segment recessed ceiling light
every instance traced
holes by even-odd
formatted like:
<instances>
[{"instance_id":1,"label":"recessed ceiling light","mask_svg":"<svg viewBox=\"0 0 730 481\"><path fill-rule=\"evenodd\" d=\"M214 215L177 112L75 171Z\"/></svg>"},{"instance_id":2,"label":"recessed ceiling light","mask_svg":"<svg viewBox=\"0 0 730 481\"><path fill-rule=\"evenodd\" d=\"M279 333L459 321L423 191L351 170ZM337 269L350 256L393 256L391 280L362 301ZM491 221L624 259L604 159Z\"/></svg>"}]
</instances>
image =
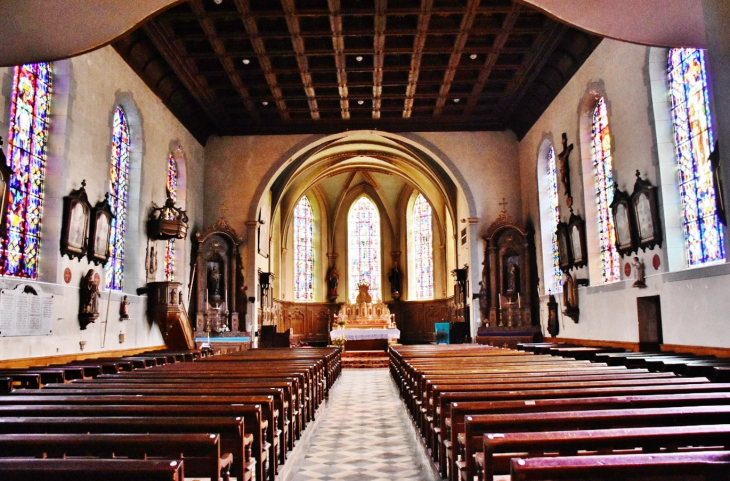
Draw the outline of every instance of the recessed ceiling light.
<instances>
[{"instance_id":1,"label":"recessed ceiling light","mask_svg":"<svg viewBox=\"0 0 730 481\"><path fill-rule=\"evenodd\" d=\"M477 54L471 54L470 57L470 59L475 60L477 58Z\"/></svg>"},{"instance_id":2,"label":"recessed ceiling light","mask_svg":"<svg viewBox=\"0 0 730 481\"><path fill-rule=\"evenodd\" d=\"M218 5L221 5L223 1L224 0L214 0L214 3Z\"/></svg>"},{"instance_id":3,"label":"recessed ceiling light","mask_svg":"<svg viewBox=\"0 0 730 481\"><path fill-rule=\"evenodd\" d=\"M262 101L262 105L265 106L269 105L268 104L268 101Z\"/></svg>"},{"instance_id":4,"label":"recessed ceiling light","mask_svg":"<svg viewBox=\"0 0 730 481\"><path fill-rule=\"evenodd\" d=\"M453 103L457 103L461 100L459 98L456 98L452 100L455 102Z\"/></svg>"},{"instance_id":5,"label":"recessed ceiling light","mask_svg":"<svg viewBox=\"0 0 730 481\"><path fill-rule=\"evenodd\" d=\"M360 62L364 59L363 58L362 56L356 56L356 61Z\"/></svg>"},{"instance_id":6,"label":"recessed ceiling light","mask_svg":"<svg viewBox=\"0 0 730 481\"><path fill-rule=\"evenodd\" d=\"M362 100L358 100L358 102L356 102L360 105L363 105L364 103L364 101Z\"/></svg>"},{"instance_id":7,"label":"recessed ceiling light","mask_svg":"<svg viewBox=\"0 0 730 481\"><path fill-rule=\"evenodd\" d=\"M250 59L246 59L248 58L242 60L242 61L244 65L248 65L250 63Z\"/></svg>"}]
</instances>

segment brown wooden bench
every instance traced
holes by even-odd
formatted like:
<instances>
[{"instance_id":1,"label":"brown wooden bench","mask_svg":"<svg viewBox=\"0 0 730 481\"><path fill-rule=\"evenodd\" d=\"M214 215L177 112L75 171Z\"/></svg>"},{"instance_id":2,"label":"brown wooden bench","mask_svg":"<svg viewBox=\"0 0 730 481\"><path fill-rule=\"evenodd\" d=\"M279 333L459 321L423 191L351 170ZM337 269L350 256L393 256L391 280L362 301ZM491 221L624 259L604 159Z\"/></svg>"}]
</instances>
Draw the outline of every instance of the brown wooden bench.
<instances>
[{"instance_id":1,"label":"brown wooden bench","mask_svg":"<svg viewBox=\"0 0 730 481\"><path fill-rule=\"evenodd\" d=\"M4 481L23 481L48 479L55 481L109 481L184 481L183 461L179 460L134 460L112 459L26 459L0 459L0 475Z\"/></svg>"},{"instance_id":2,"label":"brown wooden bench","mask_svg":"<svg viewBox=\"0 0 730 481\"><path fill-rule=\"evenodd\" d=\"M518 458L511 460L511 481L561 480L589 479L593 481L623 480L630 481L668 479L687 479L709 481L725 481L730 478L730 453L726 451L710 451L706 452L612 455L523 459Z\"/></svg>"},{"instance_id":3,"label":"brown wooden bench","mask_svg":"<svg viewBox=\"0 0 730 481\"><path fill-rule=\"evenodd\" d=\"M220 477L228 479L233 459L233 453L221 454L220 436L216 434L188 434L6 434L0 435L0 458L19 458L23 457L44 458L98 457L105 458L152 459L156 458L169 459L181 458L185 464L185 473L192 477L208 477L215 481Z\"/></svg>"},{"instance_id":4,"label":"brown wooden bench","mask_svg":"<svg viewBox=\"0 0 730 481\"><path fill-rule=\"evenodd\" d=\"M483 435L483 451L476 456L477 474L480 480L491 481L495 475L505 475L510 473L510 462L513 458L558 456L576 456L585 451L599 452L601 454L625 454L629 452L657 453L664 449L674 453L682 448L700 450L702 445L707 450L730 449L730 424L714 425L632 428L598 430L554 431L535 433L492 433Z\"/></svg>"}]
</instances>

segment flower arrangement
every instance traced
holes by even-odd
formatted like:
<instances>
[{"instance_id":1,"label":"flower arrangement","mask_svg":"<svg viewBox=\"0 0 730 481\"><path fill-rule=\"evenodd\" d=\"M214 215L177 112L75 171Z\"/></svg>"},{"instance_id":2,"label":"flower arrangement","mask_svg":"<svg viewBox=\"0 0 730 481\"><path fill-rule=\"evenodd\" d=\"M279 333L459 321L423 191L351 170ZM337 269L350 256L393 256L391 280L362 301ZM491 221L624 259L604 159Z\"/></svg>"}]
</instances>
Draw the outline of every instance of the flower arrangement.
<instances>
[{"instance_id":1,"label":"flower arrangement","mask_svg":"<svg viewBox=\"0 0 730 481\"><path fill-rule=\"evenodd\" d=\"M332 343L336 346L341 349L343 349L346 341L344 337L339 338L333 339Z\"/></svg>"},{"instance_id":2,"label":"flower arrangement","mask_svg":"<svg viewBox=\"0 0 730 481\"><path fill-rule=\"evenodd\" d=\"M338 329L344 329L344 328L347 324L347 320L345 315L341 313L334 317L334 323L332 323L340 328Z\"/></svg>"}]
</instances>

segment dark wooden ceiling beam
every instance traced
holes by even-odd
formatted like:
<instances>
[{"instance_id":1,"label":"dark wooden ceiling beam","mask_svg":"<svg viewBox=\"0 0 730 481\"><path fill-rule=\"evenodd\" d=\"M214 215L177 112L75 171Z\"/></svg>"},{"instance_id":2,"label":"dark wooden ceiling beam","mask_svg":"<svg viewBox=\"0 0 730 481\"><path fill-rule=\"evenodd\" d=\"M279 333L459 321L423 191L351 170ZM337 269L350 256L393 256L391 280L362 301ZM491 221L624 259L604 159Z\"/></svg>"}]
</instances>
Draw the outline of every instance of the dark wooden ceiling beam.
<instances>
[{"instance_id":1,"label":"dark wooden ceiling beam","mask_svg":"<svg viewBox=\"0 0 730 481\"><path fill-rule=\"evenodd\" d=\"M501 50L506 43L513 27L520 13L521 8L519 4L514 2L512 11L505 16L502 26L502 33L496 36L492 46L495 50L495 52L488 54L477 80L473 87L472 92L469 96L463 114L466 117L470 116L478 100L481 93L489 78L498 59Z\"/></svg>"},{"instance_id":2,"label":"dark wooden ceiling beam","mask_svg":"<svg viewBox=\"0 0 730 481\"><path fill-rule=\"evenodd\" d=\"M340 0L328 0L328 5L330 12L331 37L335 54L335 61L338 84L337 86L340 94L340 101L341 115L343 119L350 119L348 92L348 87L346 67L346 57L344 53L345 47L343 33L342 18L340 12L341 4Z\"/></svg>"},{"instance_id":3,"label":"dark wooden ceiling beam","mask_svg":"<svg viewBox=\"0 0 730 481\"><path fill-rule=\"evenodd\" d=\"M245 58L255 55L253 51L229 51L223 54L201 52L188 54L190 58L199 58L203 59L214 58L222 56ZM496 50L491 47L469 47L460 49L461 54L473 54L481 55L493 53ZM412 54L412 47L390 47L383 51L383 55L408 55ZM449 47L433 47L424 49L423 54L428 55L453 54L454 49ZM332 49L310 49L303 53L304 57L325 56L332 56ZM360 48L351 48L344 51L344 55L353 55L372 56L374 53L372 49ZM525 47L506 47L501 50L502 53L510 53L523 54L529 52L531 48ZM270 57L291 57L293 53L289 50L269 50L266 54Z\"/></svg>"},{"instance_id":4,"label":"dark wooden ceiling beam","mask_svg":"<svg viewBox=\"0 0 730 481\"><path fill-rule=\"evenodd\" d=\"M416 28L395 28L387 30L387 36L413 36L418 35L420 29ZM332 36L332 30L313 30L300 32L303 38L328 38ZM249 34L241 32L233 32L223 33L219 32L218 37L224 40L246 40L252 38ZM470 35L476 36L497 35L503 32L501 28L478 28L476 27L471 30ZM274 39L285 39L290 37L289 32L259 32L257 37L265 40ZM353 29L341 32L341 36L345 38L350 37L356 37L369 36L374 33L370 30ZM541 28L526 27L520 27L513 30L513 34L526 35L537 35L541 33ZM459 28L440 28L429 31L429 35L455 35L459 33ZM189 33L185 34L178 34L177 38L184 41L197 41L206 39L206 35L195 33Z\"/></svg>"},{"instance_id":5,"label":"dark wooden ceiling beam","mask_svg":"<svg viewBox=\"0 0 730 481\"><path fill-rule=\"evenodd\" d=\"M252 100L246 87L243 83L233 64L232 58L226 55L226 48L224 42L217 37L217 31L214 20L207 17L202 0L189 0L188 3L191 9L196 15L197 20L204 32L207 36L211 46L219 58L223 68L228 75L229 79L242 98L245 106L254 116L256 115Z\"/></svg>"},{"instance_id":6,"label":"dark wooden ceiling beam","mask_svg":"<svg viewBox=\"0 0 730 481\"><path fill-rule=\"evenodd\" d=\"M478 8L476 13L486 15L502 13L509 13L511 6L501 5L486 5ZM432 11L432 15L462 15L465 11L465 7L455 6L447 7L434 7ZM299 17L329 17L330 14L329 9L298 9L295 14ZM420 8L410 7L395 8L388 9L388 16L420 15ZM372 16L374 11L370 8L349 8L341 10L342 17L355 16ZM239 15L235 12L227 11L221 12L209 12L209 16L216 20L237 20ZM256 18L277 18L282 16L281 10L261 10L259 11L252 11L252 15ZM181 11L174 12L164 12L162 15L168 20L180 20L182 21L191 20L191 15Z\"/></svg>"},{"instance_id":7,"label":"dark wooden ceiling beam","mask_svg":"<svg viewBox=\"0 0 730 481\"><path fill-rule=\"evenodd\" d=\"M301 29L295 8L295 4L294 0L280 0L285 13L287 26L291 35L291 40L295 54L305 92L308 99L312 119L319 119L315 89L313 85L312 77L309 71L307 56L305 52L304 39L300 36ZM329 51L330 56L332 51Z\"/></svg>"},{"instance_id":8,"label":"dark wooden ceiling beam","mask_svg":"<svg viewBox=\"0 0 730 481\"><path fill-rule=\"evenodd\" d=\"M422 0L417 26L417 33L414 39L413 53L411 57L410 68L408 79L408 84L406 90L406 98L402 115L403 118L410 118L412 111L420 72L422 56L426 41L433 4L433 0Z\"/></svg>"},{"instance_id":9,"label":"dark wooden ceiling beam","mask_svg":"<svg viewBox=\"0 0 730 481\"><path fill-rule=\"evenodd\" d=\"M471 28L479 6L480 0L468 0L466 11L463 16L461 21L459 34L457 34L444 77L442 86L440 92L440 97L437 102L434 112L435 117L439 116L442 114L447 97L456 73L456 66L458 66L466 44L469 34Z\"/></svg>"},{"instance_id":10,"label":"dark wooden ceiling beam","mask_svg":"<svg viewBox=\"0 0 730 481\"><path fill-rule=\"evenodd\" d=\"M256 21L251 14L249 0L234 0L235 4L258 60L280 115L283 120L289 120L289 115L286 104L278 84L276 76L273 72L273 68L270 60L266 53L264 42L260 37Z\"/></svg>"},{"instance_id":11,"label":"dark wooden ceiling beam","mask_svg":"<svg viewBox=\"0 0 730 481\"><path fill-rule=\"evenodd\" d=\"M379 119L380 115L382 88L384 58L385 40L387 0L375 0L374 32L373 43L373 98L372 105L373 109L372 116L373 119Z\"/></svg>"},{"instance_id":12,"label":"dark wooden ceiling beam","mask_svg":"<svg viewBox=\"0 0 730 481\"><path fill-rule=\"evenodd\" d=\"M396 100L405 101L405 93L398 93L396 94L381 94L381 100ZM339 94L318 94L317 99L321 101L330 100L339 101L340 97ZM502 98L504 94L498 93L482 93L479 99L488 99L493 100ZM419 93L418 99L437 99L441 98L440 93ZM293 101L308 100L307 95L288 95L287 98L290 102ZM463 98L463 94L450 94L448 98ZM351 96L353 100L364 99L362 100L369 98L365 96L359 97ZM225 98L222 94L220 98ZM288 110L292 111L291 106Z\"/></svg>"},{"instance_id":13,"label":"dark wooden ceiling beam","mask_svg":"<svg viewBox=\"0 0 730 481\"><path fill-rule=\"evenodd\" d=\"M387 72L410 72L411 68L410 65L395 65L388 67ZM219 77L225 75L225 72L218 70L199 70L199 73L207 77ZM456 67L456 71L479 71L481 66L477 64L474 65L464 64ZM299 68L294 69L274 69L272 72L278 75L284 75L299 74ZM521 64L502 64L494 67L493 71L502 70L517 70ZM371 73L373 68L363 67L347 67L348 73ZM310 67L309 70L311 74L320 73L332 73L332 69L325 67ZM421 64L421 72L428 71L442 71L444 66L431 66ZM285 84L279 83L279 86L283 88ZM439 80L437 83L441 84L443 80ZM422 79L419 83L423 83Z\"/></svg>"},{"instance_id":14,"label":"dark wooden ceiling beam","mask_svg":"<svg viewBox=\"0 0 730 481\"><path fill-rule=\"evenodd\" d=\"M180 42L174 40L174 32L166 21L153 19L144 24L142 28L165 60L185 86L195 100L201 107L211 122L220 131L226 131L225 123L229 121L229 117L225 110L215 97L204 78L199 75L194 64L186 58L186 52Z\"/></svg>"}]
</instances>

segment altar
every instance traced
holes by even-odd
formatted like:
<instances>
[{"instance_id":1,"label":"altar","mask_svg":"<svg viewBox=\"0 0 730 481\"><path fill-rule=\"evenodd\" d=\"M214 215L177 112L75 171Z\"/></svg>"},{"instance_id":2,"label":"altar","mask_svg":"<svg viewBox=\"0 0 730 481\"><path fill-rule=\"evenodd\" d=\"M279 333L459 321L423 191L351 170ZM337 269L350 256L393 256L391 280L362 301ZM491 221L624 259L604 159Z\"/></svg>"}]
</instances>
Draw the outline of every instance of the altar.
<instances>
[{"instance_id":1,"label":"altar","mask_svg":"<svg viewBox=\"0 0 730 481\"><path fill-rule=\"evenodd\" d=\"M393 328L348 328L334 330L330 332L330 338L334 341L340 339L345 339L345 350L353 351L368 350L379 350L386 351L389 344L395 343L400 337L400 330Z\"/></svg>"},{"instance_id":2,"label":"altar","mask_svg":"<svg viewBox=\"0 0 730 481\"><path fill-rule=\"evenodd\" d=\"M364 350L379 350L386 351L389 344L396 343L400 336L400 331L395 327L394 316L385 304L376 299L374 303L369 293L369 286L365 284L358 284L359 292L354 304L348 303L342 305L339 313L335 318L333 325L340 327L329 332L332 342L344 340L345 350L353 351Z\"/></svg>"}]
</instances>

